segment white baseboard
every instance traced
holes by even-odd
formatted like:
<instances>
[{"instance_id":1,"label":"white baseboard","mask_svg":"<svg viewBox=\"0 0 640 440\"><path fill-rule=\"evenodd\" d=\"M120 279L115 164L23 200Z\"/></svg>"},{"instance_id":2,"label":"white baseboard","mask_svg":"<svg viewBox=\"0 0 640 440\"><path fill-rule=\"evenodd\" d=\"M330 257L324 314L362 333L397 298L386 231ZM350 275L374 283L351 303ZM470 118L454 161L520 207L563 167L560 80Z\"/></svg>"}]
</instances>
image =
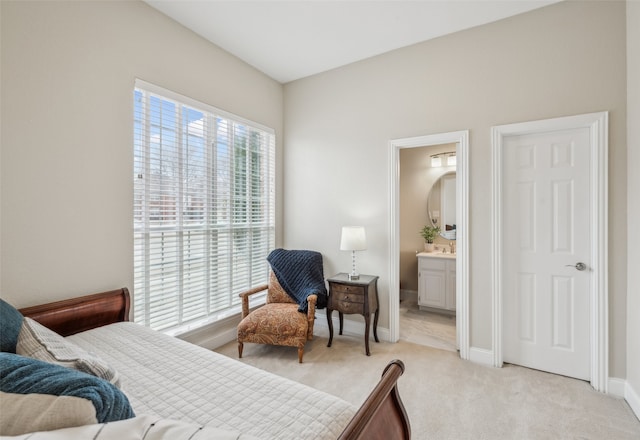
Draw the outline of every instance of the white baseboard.
<instances>
[{"instance_id":1,"label":"white baseboard","mask_svg":"<svg viewBox=\"0 0 640 440\"><path fill-rule=\"evenodd\" d=\"M364 318L360 315L356 315L361 319L358 321L344 318L343 323L343 334L353 336L357 336L364 337ZM328 323L325 313L317 313L314 328L319 327L328 331ZM390 341L390 332L388 328L380 327L378 325L377 334L380 341ZM339 335L339 319L336 311L332 315L332 319L334 331L334 341ZM370 338L373 339L373 330L371 327L370 332ZM373 317L371 320L371 325L373 325ZM350 316L357 316L355 315L347 315Z\"/></svg>"},{"instance_id":2,"label":"white baseboard","mask_svg":"<svg viewBox=\"0 0 640 440\"><path fill-rule=\"evenodd\" d=\"M219 332L207 338L200 339L198 345L208 349L212 350L233 341L237 340L237 331L234 327L233 329L229 329L222 332Z\"/></svg>"},{"instance_id":3,"label":"white baseboard","mask_svg":"<svg viewBox=\"0 0 640 440\"><path fill-rule=\"evenodd\" d=\"M630 385L627 380L625 388L624 397L627 402L638 419L640 420L640 394Z\"/></svg>"},{"instance_id":4,"label":"white baseboard","mask_svg":"<svg viewBox=\"0 0 640 440\"><path fill-rule=\"evenodd\" d=\"M237 323L240 320L233 320L230 322L221 323L204 326L194 331L177 336L181 339L208 349L212 350L237 339Z\"/></svg>"},{"instance_id":5,"label":"white baseboard","mask_svg":"<svg viewBox=\"0 0 640 440\"><path fill-rule=\"evenodd\" d=\"M637 418L640 420L640 395L632 386L629 382L623 379L615 378L609 378L608 385L608 394L620 398L624 398Z\"/></svg>"},{"instance_id":6,"label":"white baseboard","mask_svg":"<svg viewBox=\"0 0 640 440\"><path fill-rule=\"evenodd\" d=\"M216 325L205 326L186 334L177 336L184 340L208 349L212 350L237 339L237 322L231 321ZM344 318L343 335L364 337L364 317L359 321ZM316 329L328 332L328 325L325 313L318 313L314 325ZM390 333L388 328L378 327L377 334L380 341L390 341ZM332 317L334 329L334 339L339 336L339 319L335 313ZM370 338L373 339L373 332L371 328L370 333Z\"/></svg>"},{"instance_id":7,"label":"white baseboard","mask_svg":"<svg viewBox=\"0 0 640 440\"><path fill-rule=\"evenodd\" d=\"M237 339L237 332L236 327L240 320L240 316L234 316L217 323L210 324L180 335L178 335L179 338L202 347L212 350ZM353 336L364 337L364 318L360 315L348 315L351 316L358 316L360 320L348 319L344 318L343 334ZM328 334L328 325L325 310L317 312L314 327L320 330L325 330ZM388 328L378 327L376 332L380 341L390 341L390 332ZM339 319L336 312L332 315L334 330L334 339L339 336ZM373 332L371 328L370 333L370 338L373 339Z\"/></svg>"},{"instance_id":8,"label":"white baseboard","mask_svg":"<svg viewBox=\"0 0 640 440\"><path fill-rule=\"evenodd\" d=\"M625 394L626 381L623 379L610 377L608 380L608 384L607 393L615 397L624 398Z\"/></svg>"},{"instance_id":9,"label":"white baseboard","mask_svg":"<svg viewBox=\"0 0 640 440\"><path fill-rule=\"evenodd\" d=\"M493 367L493 350L482 349L477 347L470 347L469 352L469 360L472 362L484 365Z\"/></svg>"}]
</instances>

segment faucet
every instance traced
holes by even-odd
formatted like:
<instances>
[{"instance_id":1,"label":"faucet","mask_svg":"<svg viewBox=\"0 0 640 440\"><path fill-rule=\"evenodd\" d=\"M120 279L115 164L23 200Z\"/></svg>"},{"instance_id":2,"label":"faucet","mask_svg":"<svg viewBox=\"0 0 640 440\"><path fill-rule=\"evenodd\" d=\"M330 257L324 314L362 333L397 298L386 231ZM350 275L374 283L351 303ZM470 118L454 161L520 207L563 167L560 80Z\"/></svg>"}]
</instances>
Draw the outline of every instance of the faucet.
<instances>
[{"instance_id":1,"label":"faucet","mask_svg":"<svg viewBox=\"0 0 640 440\"><path fill-rule=\"evenodd\" d=\"M452 240L449 244L450 249L450 253L453 254L456 252L455 245L455 244Z\"/></svg>"}]
</instances>

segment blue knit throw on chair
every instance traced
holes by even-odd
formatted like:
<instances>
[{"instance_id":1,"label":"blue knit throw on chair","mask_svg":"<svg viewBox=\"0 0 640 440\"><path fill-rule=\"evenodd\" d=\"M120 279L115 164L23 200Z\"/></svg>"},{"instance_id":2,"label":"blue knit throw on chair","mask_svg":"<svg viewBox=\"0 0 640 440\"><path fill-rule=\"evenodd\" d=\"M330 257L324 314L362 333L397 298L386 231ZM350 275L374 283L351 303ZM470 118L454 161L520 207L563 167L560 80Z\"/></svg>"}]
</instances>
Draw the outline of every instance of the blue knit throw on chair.
<instances>
[{"instance_id":1,"label":"blue knit throw on chair","mask_svg":"<svg viewBox=\"0 0 640 440\"><path fill-rule=\"evenodd\" d=\"M299 311L306 314L308 306L307 299L309 295L316 294L318 297L316 308L322 308L326 307L328 298L323 272L323 265L322 256L319 252L306 250L287 250L279 248L272 251L267 258L278 281L283 288L299 305Z\"/></svg>"}]
</instances>

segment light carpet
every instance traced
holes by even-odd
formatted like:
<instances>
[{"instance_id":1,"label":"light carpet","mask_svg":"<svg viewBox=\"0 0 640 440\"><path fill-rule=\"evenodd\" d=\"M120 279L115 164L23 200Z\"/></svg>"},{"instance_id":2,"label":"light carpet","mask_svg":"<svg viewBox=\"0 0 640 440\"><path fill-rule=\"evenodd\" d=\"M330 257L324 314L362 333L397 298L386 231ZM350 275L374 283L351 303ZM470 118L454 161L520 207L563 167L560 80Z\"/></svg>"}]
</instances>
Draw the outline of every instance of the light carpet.
<instances>
[{"instance_id":1,"label":"light carpet","mask_svg":"<svg viewBox=\"0 0 640 440\"><path fill-rule=\"evenodd\" d=\"M371 356L365 356L363 337L335 334L332 347L327 349L328 330L319 328L313 340L306 344L303 365L297 362L296 348L245 344L243 362L338 396L359 407L379 379L386 364L393 359L401 359L407 368L398 381L400 394L409 416L414 440L430 439L640 439L640 423L625 401L594 391L587 382L511 365L500 368L487 367L461 360L457 353L401 341L395 344L370 342ZM231 342L215 350L237 360L237 342Z\"/></svg>"}]
</instances>

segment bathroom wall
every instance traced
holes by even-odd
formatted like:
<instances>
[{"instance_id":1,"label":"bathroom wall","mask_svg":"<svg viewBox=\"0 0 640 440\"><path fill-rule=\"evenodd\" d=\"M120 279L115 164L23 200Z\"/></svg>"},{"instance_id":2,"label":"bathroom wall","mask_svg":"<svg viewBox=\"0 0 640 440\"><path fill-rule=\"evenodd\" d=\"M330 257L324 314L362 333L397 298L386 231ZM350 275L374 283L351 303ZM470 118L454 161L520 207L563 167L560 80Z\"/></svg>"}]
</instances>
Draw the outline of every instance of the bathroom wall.
<instances>
[{"instance_id":1,"label":"bathroom wall","mask_svg":"<svg viewBox=\"0 0 640 440\"><path fill-rule=\"evenodd\" d=\"M416 253L424 251L424 241L419 232L425 225L430 224L427 208L427 200L432 187L439 177L448 172L455 171L455 167L446 166L435 168L431 167L431 156L438 153L455 151L456 144L447 144L440 146L408 148L400 150L400 196L399 200L400 212L400 291L418 291L417 273L418 274ZM436 243L448 245L449 241L438 237Z\"/></svg>"}]
</instances>

